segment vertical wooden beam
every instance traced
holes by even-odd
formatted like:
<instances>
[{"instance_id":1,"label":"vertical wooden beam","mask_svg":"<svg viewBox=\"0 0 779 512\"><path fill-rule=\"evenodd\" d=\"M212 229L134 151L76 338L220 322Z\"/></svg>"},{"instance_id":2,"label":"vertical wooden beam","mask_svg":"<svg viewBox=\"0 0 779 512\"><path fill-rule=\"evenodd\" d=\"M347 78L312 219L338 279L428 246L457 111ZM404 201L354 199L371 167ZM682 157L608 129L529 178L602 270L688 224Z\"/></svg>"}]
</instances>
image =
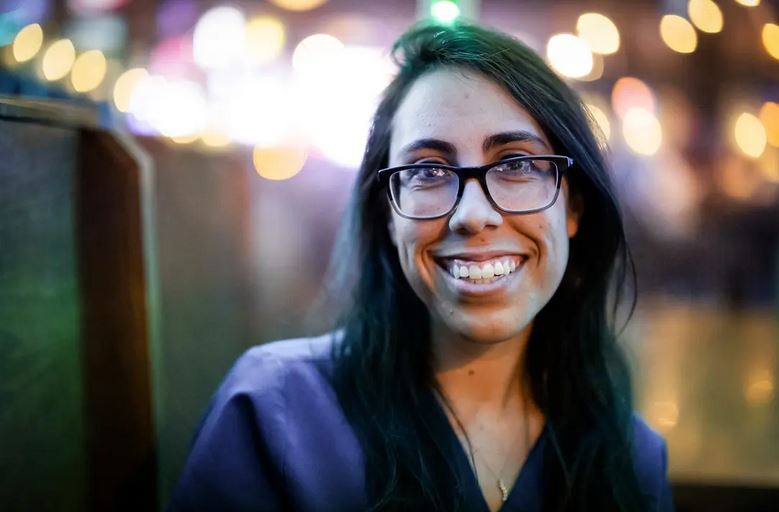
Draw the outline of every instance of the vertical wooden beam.
<instances>
[{"instance_id":1,"label":"vertical wooden beam","mask_svg":"<svg viewBox=\"0 0 779 512\"><path fill-rule=\"evenodd\" d=\"M85 396L88 504L90 510L156 510L156 461L153 425L147 301L141 210L141 177L138 165L110 133L82 129L79 141L79 164L76 187L77 238L82 314L82 349Z\"/></svg>"}]
</instances>

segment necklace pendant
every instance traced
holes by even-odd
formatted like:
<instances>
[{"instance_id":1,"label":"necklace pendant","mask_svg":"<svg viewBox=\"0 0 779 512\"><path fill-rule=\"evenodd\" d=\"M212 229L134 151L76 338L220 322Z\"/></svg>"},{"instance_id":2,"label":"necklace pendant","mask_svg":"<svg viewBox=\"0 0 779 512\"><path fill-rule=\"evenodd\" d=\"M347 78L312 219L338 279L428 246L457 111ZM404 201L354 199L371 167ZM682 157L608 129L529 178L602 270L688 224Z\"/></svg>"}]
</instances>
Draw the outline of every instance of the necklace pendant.
<instances>
[{"instance_id":1,"label":"necklace pendant","mask_svg":"<svg viewBox=\"0 0 779 512\"><path fill-rule=\"evenodd\" d=\"M497 486L501 493L501 496L502 502L506 502L508 497L508 492L507 488L505 484L501 478L500 477L497 481Z\"/></svg>"}]
</instances>

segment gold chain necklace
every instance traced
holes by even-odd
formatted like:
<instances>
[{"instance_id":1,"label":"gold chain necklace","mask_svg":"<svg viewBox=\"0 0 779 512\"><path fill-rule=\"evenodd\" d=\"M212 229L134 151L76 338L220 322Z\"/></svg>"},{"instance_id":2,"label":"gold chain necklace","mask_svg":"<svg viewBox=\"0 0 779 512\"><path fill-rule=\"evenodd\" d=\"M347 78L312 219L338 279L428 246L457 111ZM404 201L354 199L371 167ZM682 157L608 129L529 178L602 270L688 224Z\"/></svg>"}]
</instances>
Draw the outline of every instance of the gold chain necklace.
<instances>
[{"instance_id":1,"label":"gold chain necklace","mask_svg":"<svg viewBox=\"0 0 779 512\"><path fill-rule=\"evenodd\" d=\"M435 387L434 390L443 404L455 420L458 428L461 432L467 446L470 464L476 477L478 483L480 480L474 454L479 450L474 450L466 429L454 410L450 403L446 398L441 390ZM499 473L496 473L483 458L482 462L495 479L495 483L501 495L501 501L505 503L508 499L509 491L502 476L512 452L518 439L515 437L510 449L507 454ZM524 417L524 429L525 447L529 442L529 431L525 406Z\"/></svg>"}]
</instances>

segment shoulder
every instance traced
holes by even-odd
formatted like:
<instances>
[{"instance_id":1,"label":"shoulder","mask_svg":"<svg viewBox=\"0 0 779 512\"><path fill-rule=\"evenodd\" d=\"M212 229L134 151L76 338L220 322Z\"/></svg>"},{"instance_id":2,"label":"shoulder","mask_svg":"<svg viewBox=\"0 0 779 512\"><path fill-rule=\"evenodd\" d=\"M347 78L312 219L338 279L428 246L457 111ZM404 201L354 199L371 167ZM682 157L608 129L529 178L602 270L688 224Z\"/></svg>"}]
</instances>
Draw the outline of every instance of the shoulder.
<instances>
[{"instance_id":1,"label":"shoulder","mask_svg":"<svg viewBox=\"0 0 779 512\"><path fill-rule=\"evenodd\" d=\"M633 447L634 464L638 481L645 493L651 495L656 504L655 510L663 511L672 510L670 485L668 481L667 470L668 463L666 442L660 434L648 425L642 417L634 413L632 421Z\"/></svg>"},{"instance_id":2,"label":"shoulder","mask_svg":"<svg viewBox=\"0 0 779 512\"><path fill-rule=\"evenodd\" d=\"M249 393L253 395L261 395L283 388L290 373L303 373L320 374L328 369L331 364L333 346L338 337L334 332L316 337L302 338L274 341L250 348L238 358L220 386L219 394Z\"/></svg>"}]
</instances>

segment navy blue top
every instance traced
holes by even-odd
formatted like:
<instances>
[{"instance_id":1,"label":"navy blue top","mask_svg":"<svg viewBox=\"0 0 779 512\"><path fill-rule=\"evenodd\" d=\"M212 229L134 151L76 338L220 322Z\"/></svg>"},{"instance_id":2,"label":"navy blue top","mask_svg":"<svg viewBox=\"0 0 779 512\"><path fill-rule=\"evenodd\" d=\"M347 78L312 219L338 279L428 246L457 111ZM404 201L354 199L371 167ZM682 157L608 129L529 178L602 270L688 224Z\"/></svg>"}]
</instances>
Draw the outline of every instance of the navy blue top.
<instances>
[{"instance_id":1,"label":"navy blue top","mask_svg":"<svg viewBox=\"0 0 779 512\"><path fill-rule=\"evenodd\" d=\"M169 511L272 511L285 510L346 512L365 510L367 506L362 451L355 434L345 418L328 377L332 364L331 352L332 336L269 343L249 350L239 358L215 394L197 433L190 453L170 504ZM667 460L665 442L640 417L634 416L634 454L637 473L644 492L653 495L661 512L672 511L671 493L666 474ZM545 429L532 448L501 510L530 512L542 510L540 475L547 434ZM451 445L450 453L459 474L467 510L488 512L488 508L465 454L444 412L432 398L442 439Z\"/></svg>"}]
</instances>

